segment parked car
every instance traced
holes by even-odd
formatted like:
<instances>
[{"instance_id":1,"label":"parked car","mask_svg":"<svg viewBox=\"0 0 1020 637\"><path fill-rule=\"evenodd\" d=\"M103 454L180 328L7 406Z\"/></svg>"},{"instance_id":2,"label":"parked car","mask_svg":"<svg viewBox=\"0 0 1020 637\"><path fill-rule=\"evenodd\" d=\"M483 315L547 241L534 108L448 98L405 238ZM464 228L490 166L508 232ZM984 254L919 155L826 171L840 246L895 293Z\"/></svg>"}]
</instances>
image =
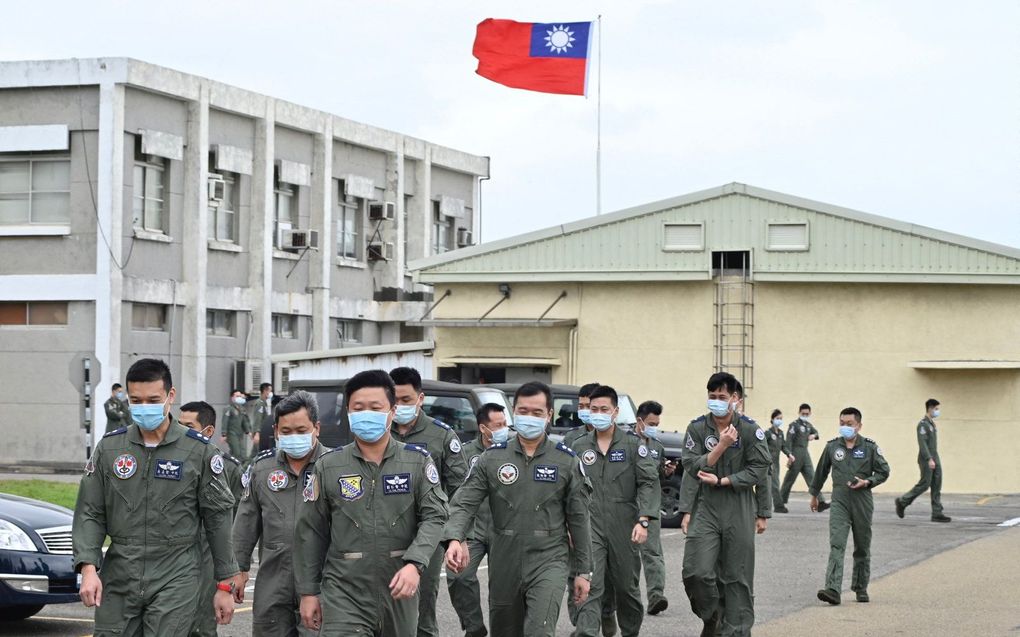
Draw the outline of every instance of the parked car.
<instances>
[{"instance_id":1,"label":"parked car","mask_svg":"<svg viewBox=\"0 0 1020 637\"><path fill-rule=\"evenodd\" d=\"M423 385L424 398L423 409L427 415L450 426L464 443L477 437L478 427L475 412L486 403L498 404L510 411L505 394L498 389L487 385L466 385L428 380L424 380ZM320 440L326 447L337 447L345 445L352 441L344 397L345 379L333 381L293 381L289 383L289 390L302 389L316 395L320 410Z\"/></svg>"},{"instance_id":2,"label":"parked car","mask_svg":"<svg viewBox=\"0 0 1020 637\"><path fill-rule=\"evenodd\" d=\"M16 621L36 615L45 605L78 602L79 581L73 566L71 532L73 512L63 507L23 497L0 493L0 621Z\"/></svg>"}]
</instances>

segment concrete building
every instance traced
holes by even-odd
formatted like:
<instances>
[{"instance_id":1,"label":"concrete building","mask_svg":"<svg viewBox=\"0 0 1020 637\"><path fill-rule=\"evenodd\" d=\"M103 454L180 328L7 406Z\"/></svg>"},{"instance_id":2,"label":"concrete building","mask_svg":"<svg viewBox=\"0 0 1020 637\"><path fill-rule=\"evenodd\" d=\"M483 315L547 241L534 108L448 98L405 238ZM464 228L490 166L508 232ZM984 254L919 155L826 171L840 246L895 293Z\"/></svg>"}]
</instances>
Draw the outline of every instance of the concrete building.
<instances>
[{"instance_id":1,"label":"concrete building","mask_svg":"<svg viewBox=\"0 0 1020 637\"><path fill-rule=\"evenodd\" d=\"M488 176L488 159L213 81L129 59L100 59L0 63L0 428L6 433L0 463L31 461L80 461L85 455L81 424L90 417L95 433L104 430L102 403L134 358L157 355L170 361L181 401L204 399L222 408L233 385L255 391L260 380L285 380L287 359L271 360L275 354L425 342L431 335L408 321L421 318L432 301L431 287L412 282L406 262L471 244L479 223L478 180ZM85 410L86 359L92 410Z\"/></svg>"},{"instance_id":2,"label":"concrete building","mask_svg":"<svg viewBox=\"0 0 1020 637\"><path fill-rule=\"evenodd\" d=\"M948 492L1020 492L1020 439L1015 432L1020 403L1020 250L740 184L733 184L434 257L411 264L418 282L434 285L439 306L420 326L435 328L437 378L498 381L529 375L569 384L597 381L624 388L637 401L654 398L665 404L664 427L682 432L691 419L705 413L705 380L714 370L730 370L747 385L749 415L766 423L773 407L782 409L790 422L802 401L813 404L816 423L826 439L836 435L839 409L852 404L864 412L864 433L880 442L894 469L884 491L904 491L917 480L916 426L929 396L943 401L940 443ZM817 461L820 442L811 445Z\"/></svg>"}]
</instances>

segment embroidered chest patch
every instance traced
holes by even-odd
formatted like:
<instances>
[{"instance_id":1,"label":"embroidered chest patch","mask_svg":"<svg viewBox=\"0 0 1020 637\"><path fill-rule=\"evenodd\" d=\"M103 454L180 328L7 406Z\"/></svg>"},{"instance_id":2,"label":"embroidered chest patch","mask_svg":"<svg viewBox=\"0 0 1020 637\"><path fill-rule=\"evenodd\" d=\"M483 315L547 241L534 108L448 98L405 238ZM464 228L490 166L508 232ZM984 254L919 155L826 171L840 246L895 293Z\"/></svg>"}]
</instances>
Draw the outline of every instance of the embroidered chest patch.
<instances>
[{"instance_id":1,"label":"embroidered chest patch","mask_svg":"<svg viewBox=\"0 0 1020 637\"><path fill-rule=\"evenodd\" d=\"M621 449L610 450L608 457L608 462L626 462L626 454L625 450Z\"/></svg>"},{"instance_id":2,"label":"embroidered chest patch","mask_svg":"<svg viewBox=\"0 0 1020 637\"><path fill-rule=\"evenodd\" d=\"M360 498L364 494L363 485L363 480L361 475L348 475L338 477L338 482L340 489L340 496L343 500L350 501L354 501Z\"/></svg>"},{"instance_id":3,"label":"embroidered chest patch","mask_svg":"<svg viewBox=\"0 0 1020 637\"><path fill-rule=\"evenodd\" d=\"M863 459L866 457L866 453L864 449L857 448L853 450L853 459Z\"/></svg>"},{"instance_id":4,"label":"embroidered chest patch","mask_svg":"<svg viewBox=\"0 0 1020 637\"><path fill-rule=\"evenodd\" d=\"M498 478L503 485L510 485L517 481L519 474L518 468L513 463L505 463L498 468Z\"/></svg>"},{"instance_id":5,"label":"embroidered chest patch","mask_svg":"<svg viewBox=\"0 0 1020 637\"><path fill-rule=\"evenodd\" d=\"M583 452L581 456L582 463L589 466L594 464L597 460L597 456L594 450L589 449Z\"/></svg>"},{"instance_id":6,"label":"embroidered chest patch","mask_svg":"<svg viewBox=\"0 0 1020 637\"><path fill-rule=\"evenodd\" d=\"M137 461L134 456L127 454L122 454L115 459L114 466L114 473L118 479L127 479L134 475L137 469Z\"/></svg>"},{"instance_id":7,"label":"embroidered chest patch","mask_svg":"<svg viewBox=\"0 0 1020 637\"><path fill-rule=\"evenodd\" d=\"M845 459L845 450L841 448L837 448L833 453L834 459L837 461L841 461Z\"/></svg>"},{"instance_id":8,"label":"embroidered chest patch","mask_svg":"<svg viewBox=\"0 0 1020 637\"><path fill-rule=\"evenodd\" d=\"M382 475L383 487L383 491L384 495L388 495L407 494L411 493L411 473L400 473L402 474Z\"/></svg>"},{"instance_id":9,"label":"embroidered chest patch","mask_svg":"<svg viewBox=\"0 0 1020 637\"><path fill-rule=\"evenodd\" d=\"M717 437L713 435L706 437L704 444L705 448L710 452L718 445L719 441Z\"/></svg>"},{"instance_id":10,"label":"embroidered chest patch","mask_svg":"<svg viewBox=\"0 0 1020 637\"><path fill-rule=\"evenodd\" d=\"M536 465L534 472L534 481L555 483L558 479L558 466L540 465Z\"/></svg>"},{"instance_id":11,"label":"embroidered chest patch","mask_svg":"<svg viewBox=\"0 0 1020 637\"><path fill-rule=\"evenodd\" d=\"M175 460L165 460L157 459L154 473L154 477L160 479L174 480L178 481L182 479L183 469L183 462Z\"/></svg>"},{"instance_id":12,"label":"embroidered chest patch","mask_svg":"<svg viewBox=\"0 0 1020 637\"><path fill-rule=\"evenodd\" d=\"M285 471L277 469L270 473L267 478L267 484L272 491L279 491L287 487L289 483L289 477Z\"/></svg>"}]
</instances>

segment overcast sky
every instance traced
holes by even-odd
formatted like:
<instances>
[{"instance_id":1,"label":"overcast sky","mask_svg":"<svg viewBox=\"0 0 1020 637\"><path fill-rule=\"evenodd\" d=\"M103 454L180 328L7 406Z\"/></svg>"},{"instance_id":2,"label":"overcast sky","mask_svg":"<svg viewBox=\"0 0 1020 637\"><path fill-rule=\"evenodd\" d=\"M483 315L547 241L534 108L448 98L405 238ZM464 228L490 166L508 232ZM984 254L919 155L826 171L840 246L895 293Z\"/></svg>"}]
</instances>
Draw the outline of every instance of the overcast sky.
<instances>
[{"instance_id":1,"label":"overcast sky","mask_svg":"<svg viewBox=\"0 0 1020 637\"><path fill-rule=\"evenodd\" d=\"M208 77L492 158L492 180L484 184L484 240L491 240L595 214L595 99L511 90L477 76L471 50L476 22L492 17L541 22L583 21L603 14L603 211L610 211L736 181L1020 247L1020 4L1014 0L985 0L981 2L883 1L665 2L630 0L618 2L353 1L219 2L188 0L156 2L24 2L0 24L0 60L126 56Z\"/></svg>"}]
</instances>

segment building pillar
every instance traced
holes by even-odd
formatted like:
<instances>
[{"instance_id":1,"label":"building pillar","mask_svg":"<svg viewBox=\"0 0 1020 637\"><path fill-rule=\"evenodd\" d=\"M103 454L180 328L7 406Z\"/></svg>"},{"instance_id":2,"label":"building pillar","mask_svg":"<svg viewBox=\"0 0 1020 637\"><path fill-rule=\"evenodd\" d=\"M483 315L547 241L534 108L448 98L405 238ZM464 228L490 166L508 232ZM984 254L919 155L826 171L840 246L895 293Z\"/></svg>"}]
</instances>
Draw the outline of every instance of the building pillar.
<instances>
[{"instance_id":1,"label":"building pillar","mask_svg":"<svg viewBox=\"0 0 1020 637\"><path fill-rule=\"evenodd\" d=\"M382 223L384 241L394 243L394 258L383 267L384 279L377 286L383 288L392 287L400 290L404 289L404 279L406 259L404 240L406 230L403 219L405 206L404 199L404 153L403 138L397 142L396 152L387 153L386 182L383 200L395 203L395 221Z\"/></svg>"},{"instance_id":2,"label":"building pillar","mask_svg":"<svg viewBox=\"0 0 1020 637\"><path fill-rule=\"evenodd\" d=\"M181 398L180 402L206 399L206 347L207 343L206 324L208 255L208 199L207 184L209 172L208 138L209 134L209 87L203 83L199 90L199 99L188 103L188 125L184 160L185 184L182 252L183 256L183 318L181 351L182 365L182 376L178 386Z\"/></svg>"},{"instance_id":3,"label":"building pillar","mask_svg":"<svg viewBox=\"0 0 1020 637\"><path fill-rule=\"evenodd\" d=\"M264 117L256 119L255 126L254 162L253 170L252 215L249 240L250 252L249 286L251 297L251 314L249 347L246 353L247 359L261 362L263 367L263 377L269 379L271 372L271 357L272 337L271 328L272 306L272 237L274 206L275 139L275 102L267 99Z\"/></svg>"},{"instance_id":4,"label":"building pillar","mask_svg":"<svg viewBox=\"0 0 1020 637\"><path fill-rule=\"evenodd\" d=\"M330 295L334 248L333 215L333 134L332 117L327 117L324 126L324 130L316 135L314 141L311 193L311 228L320 230L320 249L310 252L310 265L309 282L312 293L312 350L329 350L330 338Z\"/></svg>"}]
</instances>

